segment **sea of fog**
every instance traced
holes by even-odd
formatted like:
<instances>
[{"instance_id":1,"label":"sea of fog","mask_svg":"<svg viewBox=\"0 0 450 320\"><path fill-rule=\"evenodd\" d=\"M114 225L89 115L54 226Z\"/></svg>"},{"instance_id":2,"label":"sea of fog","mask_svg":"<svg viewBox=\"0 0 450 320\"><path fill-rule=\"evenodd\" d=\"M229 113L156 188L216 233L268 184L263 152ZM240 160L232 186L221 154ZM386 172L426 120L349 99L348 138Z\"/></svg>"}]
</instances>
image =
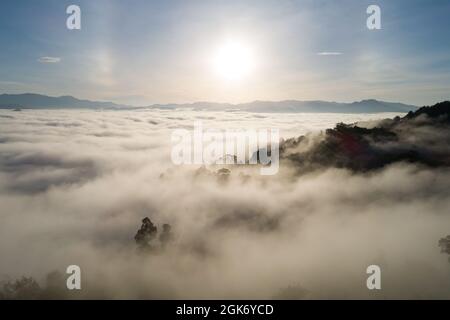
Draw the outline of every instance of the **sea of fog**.
<instances>
[{"instance_id":1,"label":"sea of fog","mask_svg":"<svg viewBox=\"0 0 450 320\"><path fill-rule=\"evenodd\" d=\"M450 172L445 169L428 169L406 164L396 164L369 174L355 174L343 169L329 169L293 178L285 170L270 178L249 173L249 180L232 172L226 184L213 175L197 177L195 166L174 166L171 161L171 132L176 129L192 129L196 121L201 121L205 129L279 128L282 138L318 133L339 123L370 122L399 114L269 114L237 112L215 112L143 109L130 111L52 110L0 110L0 282L31 275L45 288L46 275L55 270L64 274L67 265L78 264L82 271L82 290L75 297L96 298L410 298L450 298L450 264L438 248L438 240L450 233L450 194ZM138 252L134 237L144 217L149 217L159 230L164 223L172 225L173 241L164 248L157 248L152 252ZM366 286L366 267L372 264L380 265L382 272L382 291L369 291Z\"/></svg>"}]
</instances>

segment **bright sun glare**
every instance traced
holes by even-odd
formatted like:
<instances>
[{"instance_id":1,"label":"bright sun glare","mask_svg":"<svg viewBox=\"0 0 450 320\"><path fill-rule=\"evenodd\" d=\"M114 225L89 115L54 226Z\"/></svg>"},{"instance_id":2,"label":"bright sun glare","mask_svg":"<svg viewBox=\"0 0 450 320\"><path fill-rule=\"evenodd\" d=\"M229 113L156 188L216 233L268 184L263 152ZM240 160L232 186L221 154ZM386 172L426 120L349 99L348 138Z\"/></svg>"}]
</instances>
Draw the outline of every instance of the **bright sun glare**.
<instances>
[{"instance_id":1,"label":"bright sun glare","mask_svg":"<svg viewBox=\"0 0 450 320\"><path fill-rule=\"evenodd\" d=\"M222 77L228 80L234 80L234 81L242 79L250 73L254 66L254 58L250 49L246 46L241 43L237 42L227 42L220 47L217 51L213 62L215 71Z\"/></svg>"}]
</instances>

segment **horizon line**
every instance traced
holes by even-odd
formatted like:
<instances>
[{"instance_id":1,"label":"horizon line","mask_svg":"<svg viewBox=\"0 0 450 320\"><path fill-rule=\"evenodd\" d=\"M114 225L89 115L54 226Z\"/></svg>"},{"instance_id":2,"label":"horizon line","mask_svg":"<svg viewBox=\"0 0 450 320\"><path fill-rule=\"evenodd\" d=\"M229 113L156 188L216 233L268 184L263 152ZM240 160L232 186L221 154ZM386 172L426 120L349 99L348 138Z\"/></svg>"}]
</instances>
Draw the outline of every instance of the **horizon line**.
<instances>
[{"instance_id":1,"label":"horizon line","mask_svg":"<svg viewBox=\"0 0 450 320\"><path fill-rule=\"evenodd\" d=\"M96 99L92 100L88 98L83 98L75 96L69 94L57 95L50 95L39 93L30 92L18 93L8 93L2 92L0 96L5 95L15 96L26 95L36 95L51 98L73 98L82 101L106 103L111 103L120 106L135 108L143 108L155 106L182 105L191 105L203 103L220 104L234 106L249 104L260 102L275 103L290 102L288 101L297 102L322 102L344 104L349 104L357 102L372 101L391 103L396 103L417 107L421 106L432 105L439 102L446 101L447 99L440 101L429 103L431 104L419 105L396 101L390 101L374 98L367 98L359 100L342 101L328 100L314 99L302 100L293 98L289 99L275 100L253 100L246 102L241 102L237 103L199 100L191 102L181 102L177 103L171 102L163 103L165 102L155 103L151 103L147 105L136 105L124 103L116 102L114 100L110 100Z\"/></svg>"}]
</instances>

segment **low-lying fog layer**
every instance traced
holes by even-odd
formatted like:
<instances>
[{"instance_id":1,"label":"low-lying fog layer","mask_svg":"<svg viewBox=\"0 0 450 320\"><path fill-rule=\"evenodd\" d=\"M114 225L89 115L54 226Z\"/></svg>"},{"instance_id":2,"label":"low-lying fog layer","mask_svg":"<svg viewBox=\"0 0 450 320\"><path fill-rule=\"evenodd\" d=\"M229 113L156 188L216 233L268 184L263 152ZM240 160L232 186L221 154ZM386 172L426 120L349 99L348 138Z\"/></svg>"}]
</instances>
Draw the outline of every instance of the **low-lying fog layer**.
<instances>
[{"instance_id":1,"label":"low-lying fog layer","mask_svg":"<svg viewBox=\"0 0 450 320\"><path fill-rule=\"evenodd\" d=\"M431 169L400 163L370 173L358 174L342 169L329 169L313 172L294 178L287 167L274 176L261 176L254 170L249 170L245 179L233 169L226 182L213 175L197 175L195 166L174 167L170 159L170 133L177 128L192 128L195 120L202 120L205 128L280 128L282 137L287 138L332 127L338 122L366 121L396 116L393 114L350 115L340 114L255 114L238 112L124 111L84 111L50 110L13 112L2 109L0 118L0 280L10 280L32 275L44 288L46 275L55 270L64 273L67 265L78 264L82 271L82 291L75 294L64 292L49 297L122 298L450 298L450 265L445 254L439 253L438 240L450 233L450 172L446 169ZM161 230L164 223L172 225L173 241L162 249L155 239L155 249L145 253L137 250L134 237L146 215ZM380 265L382 272L382 291L369 291L366 286L366 267L372 264Z\"/></svg>"}]
</instances>

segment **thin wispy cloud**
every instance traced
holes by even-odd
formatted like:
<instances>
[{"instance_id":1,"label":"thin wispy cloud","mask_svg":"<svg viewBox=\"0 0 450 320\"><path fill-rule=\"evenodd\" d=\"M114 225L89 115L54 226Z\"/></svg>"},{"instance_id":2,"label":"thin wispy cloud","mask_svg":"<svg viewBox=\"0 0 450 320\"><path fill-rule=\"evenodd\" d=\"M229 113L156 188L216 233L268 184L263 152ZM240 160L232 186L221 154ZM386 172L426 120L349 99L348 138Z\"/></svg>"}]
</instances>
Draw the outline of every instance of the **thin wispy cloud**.
<instances>
[{"instance_id":1,"label":"thin wispy cloud","mask_svg":"<svg viewBox=\"0 0 450 320\"><path fill-rule=\"evenodd\" d=\"M14 81L0 81L0 85L4 85L9 86L7 85L18 86L23 85L23 83Z\"/></svg>"},{"instance_id":2,"label":"thin wispy cloud","mask_svg":"<svg viewBox=\"0 0 450 320\"><path fill-rule=\"evenodd\" d=\"M40 57L38 60L38 62L43 63L57 63L61 62L61 58L59 57L55 57L43 56L45 57Z\"/></svg>"},{"instance_id":3,"label":"thin wispy cloud","mask_svg":"<svg viewBox=\"0 0 450 320\"><path fill-rule=\"evenodd\" d=\"M344 54L341 52L331 52L326 51L322 52L318 52L317 55L322 56L338 56Z\"/></svg>"}]
</instances>

